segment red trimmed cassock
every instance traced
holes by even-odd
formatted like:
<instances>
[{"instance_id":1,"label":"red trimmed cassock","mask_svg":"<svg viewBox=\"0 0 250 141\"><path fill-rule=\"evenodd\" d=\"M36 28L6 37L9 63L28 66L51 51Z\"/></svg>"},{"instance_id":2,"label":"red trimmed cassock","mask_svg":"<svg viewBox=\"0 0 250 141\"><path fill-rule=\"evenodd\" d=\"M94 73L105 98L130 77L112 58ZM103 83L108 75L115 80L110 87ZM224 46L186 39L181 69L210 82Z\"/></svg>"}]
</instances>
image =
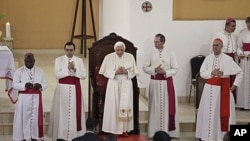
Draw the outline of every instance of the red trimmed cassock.
<instances>
[{"instance_id":1,"label":"red trimmed cassock","mask_svg":"<svg viewBox=\"0 0 250 141\"><path fill-rule=\"evenodd\" d=\"M178 65L176 60L175 53L164 48L162 50L154 49L150 53L147 57L143 65L143 71L151 76L149 88L149 115L148 132L148 136L152 138L156 131L162 130L168 132L171 137L179 137L179 127L177 95L175 94L172 76L176 74L178 70ZM155 74L155 68L161 64L161 68L165 70L166 74L165 75Z\"/></svg>"},{"instance_id":2,"label":"red trimmed cassock","mask_svg":"<svg viewBox=\"0 0 250 141\"><path fill-rule=\"evenodd\" d=\"M13 87L14 91L18 92L18 99L16 105L14 117L13 128L13 140L18 140L31 139L29 138L35 139L39 139L43 140L44 133L43 132L43 112L42 99L42 95L41 91L46 89L48 85L43 71L38 67L34 66L33 68L29 69L27 67L23 66L15 71L13 79ZM37 83L41 84L42 88L41 90L27 89L25 88L25 84L28 82L33 83L33 84Z\"/></svg>"},{"instance_id":3,"label":"red trimmed cassock","mask_svg":"<svg viewBox=\"0 0 250 141\"><path fill-rule=\"evenodd\" d=\"M238 57L242 55L246 57L240 59L239 64L242 69L244 73L244 76L242 81L242 85L237 89L237 100L236 107L247 109L250 109L250 75L249 71L250 67L250 31L248 28L244 28L239 34L238 42L238 46L240 50L238 53Z\"/></svg>"},{"instance_id":4,"label":"red trimmed cassock","mask_svg":"<svg viewBox=\"0 0 250 141\"><path fill-rule=\"evenodd\" d=\"M85 115L84 104L81 90L80 79L86 79L86 71L82 59L78 57L74 56L70 59L65 55L60 57L56 58L55 63L55 75L59 82L56 87L50 114L50 118L48 136L54 140L58 139L71 140L75 138L83 135L86 131L86 127L85 122L86 122ZM76 71L68 69L68 61L74 61Z\"/></svg>"},{"instance_id":5,"label":"red trimmed cassock","mask_svg":"<svg viewBox=\"0 0 250 141\"><path fill-rule=\"evenodd\" d=\"M206 57L202 65L200 70L200 74L202 78L206 79L206 83L205 83L197 115L196 133L196 137L206 141L209 140L209 141L222 140L225 133L230 130L230 124L235 124L236 120L235 115L235 105L233 95L230 89L230 75L237 75L233 85L239 86L241 82L243 76L243 72L241 68L237 65L231 57L223 53L219 55L210 54ZM215 69L219 69L223 72L223 76L218 77L214 77L211 73Z\"/></svg>"}]
</instances>

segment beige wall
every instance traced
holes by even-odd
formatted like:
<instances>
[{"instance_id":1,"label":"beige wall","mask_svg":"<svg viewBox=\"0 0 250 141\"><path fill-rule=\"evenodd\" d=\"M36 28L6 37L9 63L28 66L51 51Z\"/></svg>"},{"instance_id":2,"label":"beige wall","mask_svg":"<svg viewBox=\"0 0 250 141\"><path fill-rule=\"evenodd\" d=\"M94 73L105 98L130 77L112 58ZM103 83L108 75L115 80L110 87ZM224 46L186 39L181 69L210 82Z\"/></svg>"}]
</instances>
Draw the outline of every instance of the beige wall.
<instances>
[{"instance_id":1,"label":"beige wall","mask_svg":"<svg viewBox=\"0 0 250 141\"><path fill-rule=\"evenodd\" d=\"M219 20L223 19L223 20L229 17L232 17L236 19L245 19L248 15L249 17L249 10L250 0L174 0L173 3L173 16L174 20Z\"/></svg>"},{"instance_id":2,"label":"beige wall","mask_svg":"<svg viewBox=\"0 0 250 141\"><path fill-rule=\"evenodd\" d=\"M0 12L5 14L4 19L0 20L0 30L3 31L3 36L5 36L5 23L9 21L11 25L12 36L14 39L14 49L25 49L29 48L38 49L57 49L62 48L65 43L70 40L71 36L74 15L76 0L1 0L0 5ZM98 38L99 9L99 0L92 0L93 4L97 36ZM87 0L87 34L93 35L91 18L90 13L88 0ZM81 4L82 0L80 0L79 9L75 34L80 34L81 17ZM76 44L79 49L80 39L73 39ZM92 45L93 39L88 39L88 47Z\"/></svg>"}]
</instances>

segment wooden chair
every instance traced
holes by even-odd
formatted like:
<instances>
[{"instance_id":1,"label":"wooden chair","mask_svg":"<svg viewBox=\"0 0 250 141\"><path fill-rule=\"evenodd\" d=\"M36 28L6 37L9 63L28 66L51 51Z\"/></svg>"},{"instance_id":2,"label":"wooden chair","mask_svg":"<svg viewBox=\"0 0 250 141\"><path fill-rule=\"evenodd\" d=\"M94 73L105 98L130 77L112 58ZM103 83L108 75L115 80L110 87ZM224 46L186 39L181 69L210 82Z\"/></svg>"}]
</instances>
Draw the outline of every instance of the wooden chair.
<instances>
[{"instance_id":1,"label":"wooden chair","mask_svg":"<svg viewBox=\"0 0 250 141\"><path fill-rule=\"evenodd\" d=\"M108 79L98 73L103 60L106 55L112 52L114 52L114 45L117 41L121 41L126 45L126 49L125 52L131 53L134 57L136 61L136 53L137 49L133 44L133 43L119 36L115 33L110 33L109 35L93 43L93 44L89 49L89 102L88 116L91 117L98 119L100 124L100 128L102 128L102 123L105 99L106 86L107 84ZM134 130L130 133L139 134L140 131L139 126L139 89L137 83L136 77L135 76L132 80L133 85L133 89L134 119Z\"/></svg>"}]
</instances>

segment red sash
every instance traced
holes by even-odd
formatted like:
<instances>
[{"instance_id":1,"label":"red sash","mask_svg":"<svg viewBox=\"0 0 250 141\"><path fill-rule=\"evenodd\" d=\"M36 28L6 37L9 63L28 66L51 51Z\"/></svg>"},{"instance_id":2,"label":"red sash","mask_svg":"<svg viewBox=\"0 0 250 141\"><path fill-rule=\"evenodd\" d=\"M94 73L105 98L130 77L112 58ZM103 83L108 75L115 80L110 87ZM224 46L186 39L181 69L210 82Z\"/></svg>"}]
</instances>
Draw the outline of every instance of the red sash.
<instances>
[{"instance_id":1,"label":"red sash","mask_svg":"<svg viewBox=\"0 0 250 141\"><path fill-rule=\"evenodd\" d=\"M38 109L39 107L38 112L38 122L39 136L40 138L44 136L43 129L43 112L42 99L42 95L41 91L32 89L27 89L24 91L19 91L19 94L38 94L39 96L39 103L38 107L39 105Z\"/></svg>"},{"instance_id":2,"label":"red sash","mask_svg":"<svg viewBox=\"0 0 250 141\"><path fill-rule=\"evenodd\" d=\"M243 43L243 50L246 51L250 51L250 43Z\"/></svg>"},{"instance_id":3,"label":"red sash","mask_svg":"<svg viewBox=\"0 0 250 141\"><path fill-rule=\"evenodd\" d=\"M81 105L82 101L81 103L82 96L81 98L82 94L81 91L81 87L79 78L71 76L66 77L61 79L59 79L59 83L64 84L70 84L75 85L76 91L76 110L77 126L77 131L78 131L82 130L81 123Z\"/></svg>"},{"instance_id":4,"label":"red sash","mask_svg":"<svg viewBox=\"0 0 250 141\"><path fill-rule=\"evenodd\" d=\"M151 79L158 80L166 80L167 82L167 86L169 98L169 131L175 130L176 129L175 124L175 115L176 111L175 104L175 92L174 88L173 81L172 77L165 78L165 76L161 74L158 74L154 76L151 76Z\"/></svg>"},{"instance_id":5,"label":"red sash","mask_svg":"<svg viewBox=\"0 0 250 141\"><path fill-rule=\"evenodd\" d=\"M228 131L229 120L230 112L230 80L231 79L227 78L214 77L210 79L207 79L206 82L208 84L221 86L221 92L220 107L220 111L221 127L221 131L226 132Z\"/></svg>"},{"instance_id":6,"label":"red sash","mask_svg":"<svg viewBox=\"0 0 250 141\"><path fill-rule=\"evenodd\" d=\"M234 55L235 57L234 53L224 53L226 54L231 57L232 57L233 60L235 60Z\"/></svg>"}]
</instances>

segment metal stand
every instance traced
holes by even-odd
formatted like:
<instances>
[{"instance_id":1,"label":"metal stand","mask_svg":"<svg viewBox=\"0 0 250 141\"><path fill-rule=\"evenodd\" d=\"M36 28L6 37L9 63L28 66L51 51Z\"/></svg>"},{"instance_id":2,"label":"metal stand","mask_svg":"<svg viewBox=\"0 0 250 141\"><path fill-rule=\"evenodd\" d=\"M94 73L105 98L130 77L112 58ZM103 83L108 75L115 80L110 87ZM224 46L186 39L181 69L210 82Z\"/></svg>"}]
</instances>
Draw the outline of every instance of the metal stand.
<instances>
[{"instance_id":1,"label":"metal stand","mask_svg":"<svg viewBox=\"0 0 250 141\"><path fill-rule=\"evenodd\" d=\"M94 18L92 2L92 0L89 0L89 4L90 8L91 16L93 30L93 34L95 35L87 35L86 30L86 10L87 12L86 5L86 0L82 0L82 17L81 34L79 35L74 35L76 22L78 10L79 2L79 0L77 0L76 5L74 17L73 26L71 37L71 41L72 43L73 39L81 39L81 54L82 54L84 50L84 57L86 57L86 51L87 51L86 47L87 45L86 40L89 39L94 39L96 42L96 32Z\"/></svg>"}]
</instances>

